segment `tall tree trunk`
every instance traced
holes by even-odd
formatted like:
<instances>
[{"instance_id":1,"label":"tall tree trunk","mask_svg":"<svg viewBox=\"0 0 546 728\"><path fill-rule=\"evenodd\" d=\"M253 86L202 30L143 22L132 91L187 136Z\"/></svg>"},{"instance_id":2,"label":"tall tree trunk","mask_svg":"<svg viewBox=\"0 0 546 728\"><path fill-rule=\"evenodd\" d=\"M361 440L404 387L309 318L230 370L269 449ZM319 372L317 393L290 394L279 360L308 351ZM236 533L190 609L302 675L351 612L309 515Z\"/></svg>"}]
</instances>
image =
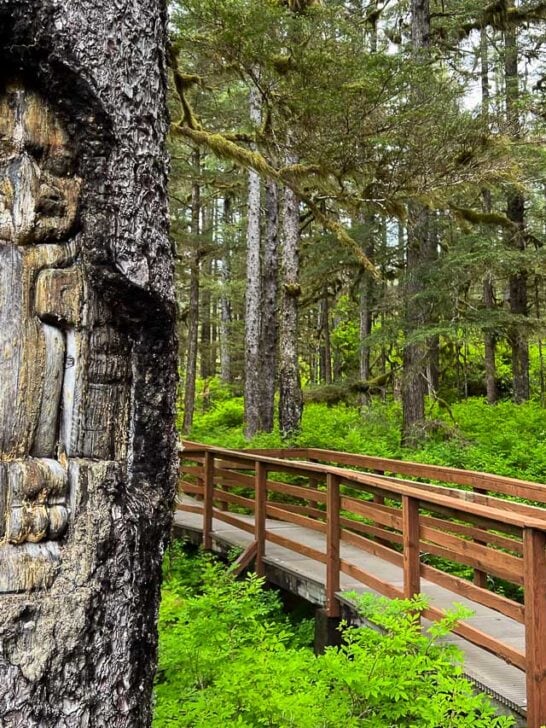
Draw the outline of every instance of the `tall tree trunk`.
<instances>
[{"instance_id":1,"label":"tall tree trunk","mask_svg":"<svg viewBox=\"0 0 546 728\"><path fill-rule=\"evenodd\" d=\"M260 406L261 424L261 429L266 432L271 432L274 427L274 401L276 386L277 374L278 326L278 270L279 266L278 243L278 183L268 180L265 186L265 232L262 275L262 315L261 338L261 373L262 389Z\"/></svg>"},{"instance_id":2,"label":"tall tree trunk","mask_svg":"<svg viewBox=\"0 0 546 728\"><path fill-rule=\"evenodd\" d=\"M170 526L175 474L174 416L176 357L171 247L167 235L166 184L164 139L166 130L165 7L159 0L136 0L123 6L107 1L4 0L0 5L0 57L8 85L0 91L1 146L0 352L9 340L14 348L10 367L0 366L0 719L3 728L74 728L78 727L144 728L150 725L152 680L156 661L156 626L162 555ZM52 217L42 197L44 187L54 191L60 205Z\"/></svg>"},{"instance_id":3,"label":"tall tree trunk","mask_svg":"<svg viewBox=\"0 0 546 728\"><path fill-rule=\"evenodd\" d=\"M498 397L496 378L496 334L490 327L486 327L484 334L484 349L485 379L487 400L489 404L496 404ZM489 108L490 102L489 79L489 53L487 29L483 28L481 32L480 45L481 67L482 111L484 122L489 126ZM495 306L494 281L492 273L488 271L483 282L483 301L486 311L492 312ZM492 208L491 190L484 189L482 195L485 212L490 212Z\"/></svg>"},{"instance_id":4,"label":"tall tree trunk","mask_svg":"<svg viewBox=\"0 0 546 728\"><path fill-rule=\"evenodd\" d=\"M227 194L224 199L223 215L221 273L220 321L220 375L223 382L228 383L232 382L231 357L230 344L232 317L231 300L229 292L231 277L231 258L228 232L231 219L231 199Z\"/></svg>"},{"instance_id":5,"label":"tall tree trunk","mask_svg":"<svg viewBox=\"0 0 546 728\"><path fill-rule=\"evenodd\" d=\"M529 357L528 336L521 319L528 316L528 274L522 262L519 270L509 277L510 312L518 317L511 327L508 336L512 354L513 400L518 403L528 400L530 395L529 372ZM509 27L505 32L505 65L506 111L512 134L516 137L520 135L520 124L518 107L519 95L517 31L515 27ZM519 190L513 189L508 193L507 216L516 224L516 231L510 235L509 246L521 252L525 250L524 226L525 222L525 201Z\"/></svg>"},{"instance_id":6,"label":"tall tree trunk","mask_svg":"<svg viewBox=\"0 0 546 728\"><path fill-rule=\"evenodd\" d=\"M201 317L200 356L200 375L203 380L209 379L213 374L213 370L211 361L212 355L212 329L211 314L212 300L210 286L212 278L212 259L209 255L203 262L202 266L204 283L202 287L202 292L200 305Z\"/></svg>"},{"instance_id":7,"label":"tall tree trunk","mask_svg":"<svg viewBox=\"0 0 546 728\"><path fill-rule=\"evenodd\" d=\"M244 395L244 420L245 436L251 439L260 429L261 422L260 411L260 397L261 391L260 370L261 306L261 275L260 252L261 241L260 228L261 185L258 173L252 168L249 172L248 189L248 215L246 281L245 316L245 372ZM253 84L250 90L250 118L254 126L259 127L261 120L261 100L258 88Z\"/></svg>"},{"instance_id":8,"label":"tall tree trunk","mask_svg":"<svg viewBox=\"0 0 546 728\"><path fill-rule=\"evenodd\" d=\"M407 236L406 281L404 292L406 301L405 324L405 341L403 358L402 403L403 414L402 441L405 446L416 446L423 437L422 429L425 418L425 395L427 390L425 372L427 350L423 340L411 340L424 328L425 322L423 306L419 298L422 289L423 241L428 234L428 212L421 205L410 205Z\"/></svg>"},{"instance_id":9,"label":"tall tree trunk","mask_svg":"<svg viewBox=\"0 0 546 728\"><path fill-rule=\"evenodd\" d=\"M303 397L301 388L298 355L298 299L301 293L299 281L299 204L295 192L285 187L283 203L282 288L282 306L280 336L279 369L279 416L280 430L283 438L296 434L300 429L303 410ZM287 164L293 164L297 160L289 159Z\"/></svg>"},{"instance_id":10,"label":"tall tree trunk","mask_svg":"<svg viewBox=\"0 0 546 728\"><path fill-rule=\"evenodd\" d=\"M184 434L188 434L193 425L196 390L200 294L200 276L201 250L200 244L201 194L199 179L201 162L199 149L195 149L192 155L192 165L196 179L192 185L191 214L191 224L190 228L193 246L190 263L190 281L189 304L187 323L188 327L187 344L187 354L184 389L184 410L182 430Z\"/></svg>"},{"instance_id":11,"label":"tall tree trunk","mask_svg":"<svg viewBox=\"0 0 546 728\"><path fill-rule=\"evenodd\" d=\"M416 446L422 438L425 415L424 401L426 392L426 373L427 349L425 343L414 338L425 327L426 317L422 300L423 282L423 266L426 260L429 246L429 229L428 210L418 203L410 203L409 213L406 267L405 308L405 327L404 366L402 388L402 406L403 410L402 441L405 446ZM419 58L428 49L430 38L430 23L429 0L411 0L411 35L414 57ZM414 89L416 104L419 97L419 89Z\"/></svg>"},{"instance_id":12,"label":"tall tree trunk","mask_svg":"<svg viewBox=\"0 0 546 728\"><path fill-rule=\"evenodd\" d=\"M330 308L328 295L326 291L324 296L320 302L319 307L319 335L320 339L319 356L319 364L320 368L319 375L319 382L328 385L332 383L332 360L331 343L330 320Z\"/></svg>"},{"instance_id":13,"label":"tall tree trunk","mask_svg":"<svg viewBox=\"0 0 546 728\"><path fill-rule=\"evenodd\" d=\"M487 400L489 404L496 404L498 397L496 378L496 336L494 332L491 328L487 328L484 335L485 357L485 376ZM483 299L486 310L493 311L495 303L493 280L491 275L486 275L483 284Z\"/></svg>"},{"instance_id":14,"label":"tall tree trunk","mask_svg":"<svg viewBox=\"0 0 546 728\"><path fill-rule=\"evenodd\" d=\"M363 271L359 292L359 337L360 341L359 354L359 377L362 382L368 381L371 377L371 354L369 340L372 331L374 298L374 280L368 272ZM375 217L372 213L363 216L365 243L365 253L369 260L374 260L375 254L374 238L375 234ZM369 403L371 398L369 392L364 392L361 397L362 404Z\"/></svg>"}]
</instances>

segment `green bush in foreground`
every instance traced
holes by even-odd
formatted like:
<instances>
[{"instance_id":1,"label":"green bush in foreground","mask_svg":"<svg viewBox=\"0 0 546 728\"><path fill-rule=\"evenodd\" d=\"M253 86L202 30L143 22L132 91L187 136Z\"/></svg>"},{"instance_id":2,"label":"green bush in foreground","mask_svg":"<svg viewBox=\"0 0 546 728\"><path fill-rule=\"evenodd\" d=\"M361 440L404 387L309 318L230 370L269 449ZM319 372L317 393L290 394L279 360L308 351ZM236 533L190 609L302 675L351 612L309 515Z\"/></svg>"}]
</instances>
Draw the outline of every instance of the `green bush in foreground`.
<instances>
[{"instance_id":1,"label":"green bush in foreground","mask_svg":"<svg viewBox=\"0 0 546 728\"><path fill-rule=\"evenodd\" d=\"M191 561L180 553L171 562L160 613L160 664L157 682L154 728L225 728L229 726L295 728L412 727L433 728L501 728L513 725L512 719L497 716L486 697L473 694L470 684L462 677L459 657L454 647L440 646L434 640L449 629L457 615L434 627L427 636L419 633L414 615L424 606L420 601L391 603L369 598L361 604L365 615L383 628L382 633L368 628L350 628L345 631L345 645L340 649L329 648L323 656L315 657L309 647L309 623L294 627L283 613L276 593L262 589L262 581L253 575L236 582L225 568L203 555ZM198 590L192 572L203 580Z\"/></svg>"}]
</instances>

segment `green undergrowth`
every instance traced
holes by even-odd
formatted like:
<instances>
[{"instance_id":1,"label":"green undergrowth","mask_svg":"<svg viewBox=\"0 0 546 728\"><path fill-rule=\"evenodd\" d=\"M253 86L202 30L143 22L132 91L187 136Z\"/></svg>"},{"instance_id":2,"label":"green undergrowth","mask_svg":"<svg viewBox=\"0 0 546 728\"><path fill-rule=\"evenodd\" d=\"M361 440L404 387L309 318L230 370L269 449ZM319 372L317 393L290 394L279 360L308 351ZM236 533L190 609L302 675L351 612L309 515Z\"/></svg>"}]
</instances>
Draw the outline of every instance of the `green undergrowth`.
<instances>
[{"instance_id":1,"label":"green undergrowth","mask_svg":"<svg viewBox=\"0 0 546 728\"><path fill-rule=\"evenodd\" d=\"M436 643L461 615L454 614L423 636L417 627L416 615L424 606L420 600L398 603L369 597L359 606L365 616L383 628L379 631L363 627L345 629L342 648L329 648L323 656L315 657L310 647L311 624L307 619L294 624L283 612L277 592L264 589L262 581L252 574L243 580L235 580L226 567L203 554L188 556L176 545L166 560L164 588L160 614L160 663L156 682L154 728L224 728L228 726L284 728L370 728L388 727L411 728L504 728L515 724L509 717L497 717L487 697L474 694L469 683L462 676L460 657L455 647Z\"/></svg>"},{"instance_id":2,"label":"green undergrowth","mask_svg":"<svg viewBox=\"0 0 546 728\"><path fill-rule=\"evenodd\" d=\"M546 410L534 401L519 405L506 401L490 406L482 399L474 398L452 405L449 410L430 404L428 411L428 423L422 447L414 450L402 448L400 444L401 411L398 403L376 401L366 409L342 404L332 406L309 402L305 407L301 433L290 441L283 441L278 432L258 435L249 442L243 436L243 402L241 398L230 398L226 389L219 387L213 388L207 401L207 411L198 411L190 439L232 448L297 446L322 448L424 462L487 472L546 483Z\"/></svg>"}]
</instances>

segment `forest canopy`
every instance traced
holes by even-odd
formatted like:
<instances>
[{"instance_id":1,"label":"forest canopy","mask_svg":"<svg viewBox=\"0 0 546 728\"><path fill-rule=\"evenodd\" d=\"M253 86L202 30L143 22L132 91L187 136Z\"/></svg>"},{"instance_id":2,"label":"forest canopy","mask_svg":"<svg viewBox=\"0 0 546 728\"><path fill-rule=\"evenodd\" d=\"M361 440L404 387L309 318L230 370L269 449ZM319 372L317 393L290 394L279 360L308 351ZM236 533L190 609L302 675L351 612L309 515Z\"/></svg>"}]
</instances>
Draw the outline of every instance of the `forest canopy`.
<instances>
[{"instance_id":1,"label":"forest canopy","mask_svg":"<svg viewBox=\"0 0 546 728\"><path fill-rule=\"evenodd\" d=\"M302 384L320 399L326 388L336 386L340 397L367 405L375 394L402 399L402 439L417 445L426 434L425 398L445 404L473 394L485 395L491 404L506 396L518 402L545 397L542 326L545 221L545 3L414 0L294 2L267 0L177 0L171 3L172 222L178 252L184 391L184 430L191 430L197 376L206 384L216 377L245 397L245 430L248 436L274 428L276 405L282 435L296 434L301 424Z\"/></svg>"}]
</instances>

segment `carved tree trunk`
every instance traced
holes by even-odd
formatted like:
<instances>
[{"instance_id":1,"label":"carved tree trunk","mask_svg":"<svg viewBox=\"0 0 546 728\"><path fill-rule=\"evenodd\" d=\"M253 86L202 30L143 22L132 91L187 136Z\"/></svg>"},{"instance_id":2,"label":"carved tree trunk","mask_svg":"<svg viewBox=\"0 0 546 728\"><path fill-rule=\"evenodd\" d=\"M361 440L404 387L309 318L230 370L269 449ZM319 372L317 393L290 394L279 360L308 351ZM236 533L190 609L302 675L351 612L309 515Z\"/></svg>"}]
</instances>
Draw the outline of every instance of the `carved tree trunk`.
<instances>
[{"instance_id":1,"label":"carved tree trunk","mask_svg":"<svg viewBox=\"0 0 546 728\"><path fill-rule=\"evenodd\" d=\"M156 617L159 595L161 556L170 524L173 494L175 438L173 419L176 368L172 263L167 231L164 137L166 130L164 48L166 16L161 0L93 0L0 0L0 675L0 725L4 728L138 728L150 724L150 699L156 652Z\"/></svg>"}]
</instances>

